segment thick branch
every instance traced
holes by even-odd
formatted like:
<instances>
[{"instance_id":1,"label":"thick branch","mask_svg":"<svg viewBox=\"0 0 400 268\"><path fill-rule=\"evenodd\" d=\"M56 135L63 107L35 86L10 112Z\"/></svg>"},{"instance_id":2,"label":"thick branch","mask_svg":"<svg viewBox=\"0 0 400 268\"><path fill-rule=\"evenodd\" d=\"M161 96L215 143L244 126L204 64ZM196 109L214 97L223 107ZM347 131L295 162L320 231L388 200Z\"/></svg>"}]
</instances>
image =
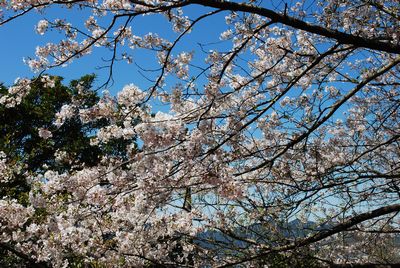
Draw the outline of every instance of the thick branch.
<instances>
[{"instance_id":1,"label":"thick branch","mask_svg":"<svg viewBox=\"0 0 400 268\"><path fill-rule=\"evenodd\" d=\"M369 212L366 212L353 217L337 225L331 229L326 231L323 231L300 242L287 247L292 249L298 247L306 245L319 241L328 237L346 230L358 224L368 220L376 218L381 216L400 211L400 204L396 204L376 209Z\"/></svg>"},{"instance_id":2,"label":"thick branch","mask_svg":"<svg viewBox=\"0 0 400 268\"><path fill-rule=\"evenodd\" d=\"M378 51L382 51L391 53L400 54L400 45L381 41L374 39L357 36L345 33L337 30L331 29L308 23L302 20L289 16L286 14L280 14L266 8L240 3L230 2L223 0L188 0L189 2L200 5L210 7L226 10L244 12L255 14L268 18L275 22L279 23L322 36L334 39L343 44L350 44L359 47L367 48Z\"/></svg>"},{"instance_id":3,"label":"thick branch","mask_svg":"<svg viewBox=\"0 0 400 268\"><path fill-rule=\"evenodd\" d=\"M350 218L339 224L338 224L330 229L319 232L314 235L289 245L284 246L270 249L263 253L252 256L234 263L230 263L225 265L219 267L230 267L230 266L262 258L274 252L280 252L287 251L302 247L322 240L336 234L347 230L352 227L365 221L369 220L389 214L396 212L400 212L400 204L395 204L376 209L371 211L360 214Z\"/></svg>"}]
</instances>

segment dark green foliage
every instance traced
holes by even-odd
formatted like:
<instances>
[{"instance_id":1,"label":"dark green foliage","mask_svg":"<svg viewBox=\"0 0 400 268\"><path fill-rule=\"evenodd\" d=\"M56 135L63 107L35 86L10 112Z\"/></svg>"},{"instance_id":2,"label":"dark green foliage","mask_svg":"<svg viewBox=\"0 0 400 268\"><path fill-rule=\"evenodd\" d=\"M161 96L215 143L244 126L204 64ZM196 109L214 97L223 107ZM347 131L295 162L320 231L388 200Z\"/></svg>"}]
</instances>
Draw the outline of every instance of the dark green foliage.
<instances>
[{"instance_id":1,"label":"dark green foliage","mask_svg":"<svg viewBox=\"0 0 400 268\"><path fill-rule=\"evenodd\" d=\"M54 126L55 116L64 104L79 103L79 108L91 108L98 102L99 97L96 91L92 90L92 85L95 79L95 75L86 75L77 80L73 80L68 86L62 84L62 78L55 76L55 87L47 88L39 79L35 79L28 95L24 97L21 103L15 107L11 108L0 106L0 150L6 154L11 165L16 163L31 173L43 172L43 165L47 166L52 170L62 172L69 171L78 166L92 166L97 165L102 156L107 155L127 159L126 150L126 145L132 142L121 139L112 140L107 144L99 146L90 146L90 140L99 128L108 124L106 119L99 120L83 124L78 115L68 120L60 127ZM22 176L15 175L13 179L6 185L0 185L0 196L6 196L19 199L22 204L26 203L26 193L30 190ZM73 159L72 163L65 162L61 163L55 161L54 153L58 150L65 151ZM44 139L38 136L38 128L49 129L53 135L51 139ZM7 87L0 86L0 96L7 93Z\"/></svg>"},{"instance_id":2,"label":"dark green foliage","mask_svg":"<svg viewBox=\"0 0 400 268\"><path fill-rule=\"evenodd\" d=\"M61 77L55 77L55 88L46 88L39 78L35 80L28 95L16 107L8 108L0 105L0 150L6 154L11 164L17 163L31 173L40 171L45 164L54 170L63 171L70 169L69 163L55 163L54 154L57 150L66 151L75 158L76 162L83 163L88 166L95 165L98 161L101 150L97 147L90 146L90 137L100 125L90 124L82 124L78 117L72 118L59 128L54 126L55 115L64 104L71 104L73 100L79 99L87 107L93 106L99 98L96 92L90 89L94 80L94 75L86 75L79 79L71 82L69 86L63 86ZM0 196L5 196L16 198L22 203L26 203L26 193L30 190L22 176L15 175L8 185L1 185ZM38 128L48 129L52 131L53 137L47 140L38 136ZM76 87L79 83L85 90L85 94L78 94ZM3 85L0 89L0 94L5 94L8 90Z\"/></svg>"},{"instance_id":3,"label":"dark green foliage","mask_svg":"<svg viewBox=\"0 0 400 268\"><path fill-rule=\"evenodd\" d=\"M0 267L17 268L23 267L27 267L25 264L25 260L16 256L10 252L6 249L2 248L0 248Z\"/></svg>"},{"instance_id":4,"label":"dark green foliage","mask_svg":"<svg viewBox=\"0 0 400 268\"><path fill-rule=\"evenodd\" d=\"M13 108L0 107L1 136L0 145L0 150L4 151L8 156L27 164L26 169L32 171L36 171L41 168L43 164L54 166L54 161L53 157L54 153L57 149L65 150L76 154L81 161L88 164L96 162L96 157L95 153L89 151L90 146L87 134L92 131L97 126L89 125L83 125L77 117L67 122L59 129L53 126L55 115L64 104L70 104L78 94L73 85L78 81L74 81L69 87L62 85L61 78L56 78L56 86L53 88L45 88L39 80L33 83L31 91L23 100L21 104ZM85 95L84 104L89 107L94 105L98 99L97 93L93 91L89 91ZM51 141L45 140L38 136L38 128L43 128L52 130L53 134ZM84 82L85 87L90 88L95 76L83 76L79 81Z\"/></svg>"},{"instance_id":5,"label":"dark green foliage","mask_svg":"<svg viewBox=\"0 0 400 268\"><path fill-rule=\"evenodd\" d=\"M92 146L90 140L100 128L108 124L107 120L103 119L83 124L78 115L69 119L60 127L55 126L56 114L64 104L78 104L80 109L91 108L99 101L100 97L92 88L95 77L94 75L86 75L77 80L71 81L69 85L63 85L61 77L52 77L55 81L55 86L51 88L46 87L40 79L34 79L29 92L18 106L10 108L0 105L0 150L7 155L7 163L11 166L15 165L21 167L21 172L15 171L11 179L6 182L0 183L0 199L5 197L16 199L23 205L28 205L30 186L26 179L26 173L33 175L45 172L45 165L48 169L60 172L71 172L84 166L92 166L97 165L103 156L113 156L127 160L126 147L132 140L115 139L104 145ZM35 265L46 267L45 264L37 264L31 260L20 256L7 245L0 245L0 267L31 267ZM70 258L71 267L101 267L101 265L94 263L90 265L84 263L78 255ZM54 156L57 150L67 152L72 161L56 161ZM34 218L29 220L40 222L46 217L46 209L36 209ZM51 139L45 139L39 136L39 128L50 130L52 134ZM8 88L0 84L0 97L8 92Z\"/></svg>"}]
</instances>

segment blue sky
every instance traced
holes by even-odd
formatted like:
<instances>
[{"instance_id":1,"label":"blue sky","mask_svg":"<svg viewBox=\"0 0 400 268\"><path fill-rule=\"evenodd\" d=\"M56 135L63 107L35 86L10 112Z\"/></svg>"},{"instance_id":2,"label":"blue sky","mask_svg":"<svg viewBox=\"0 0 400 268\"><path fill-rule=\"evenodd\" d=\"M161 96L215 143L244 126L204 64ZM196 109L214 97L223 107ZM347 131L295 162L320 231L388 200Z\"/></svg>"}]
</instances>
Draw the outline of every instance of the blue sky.
<instances>
[{"instance_id":1,"label":"blue sky","mask_svg":"<svg viewBox=\"0 0 400 268\"><path fill-rule=\"evenodd\" d=\"M47 18L51 20L57 18L65 19L84 30L82 23L92 14L87 10L83 10L59 8L52 8L43 13L33 12L28 14L0 27L0 35L3 41L0 45L2 64L0 76L0 81L10 86L17 77L31 77L35 75L23 61L24 57L34 56L35 47L49 42L57 42L63 36L55 31L51 31L42 36L38 35L35 31L35 26L40 19ZM193 62L197 65L204 65L205 54L201 52L198 43L206 43L219 41L219 34L227 28L224 17L229 13L225 12L208 18L196 25L193 32L183 38L174 51L175 55L181 51L196 51ZM106 49L95 47L92 54L76 60L66 67L61 67L50 70L47 73L64 77L66 81L78 78L83 75L93 73L97 74L97 82L95 86L101 86L108 78L108 69L97 68L104 65L102 58L109 59L112 53ZM133 83L144 90L153 85L139 73L138 68L133 64L128 64L124 62L117 62L114 66L113 75L115 83L109 90L114 95L127 84ZM132 24L132 30L137 35L142 35L149 32L158 33L161 37L166 37L171 41L178 35L171 30L165 18L159 15L137 17ZM142 66L149 69L160 68L155 59L155 54L142 50L133 51L134 60ZM184 11L193 19L207 11L212 10L197 6L193 6ZM232 45L228 42L221 45L214 45L204 48L209 49L218 47L228 51ZM205 79L200 79L196 82L199 88L206 83ZM169 77L166 88L177 79ZM145 72L145 75L154 77L155 73ZM109 16L102 19L109 20ZM123 48L129 52L133 50Z\"/></svg>"},{"instance_id":2,"label":"blue sky","mask_svg":"<svg viewBox=\"0 0 400 268\"><path fill-rule=\"evenodd\" d=\"M49 32L42 36L38 35L35 31L35 26L40 19L45 18L64 18L83 29L82 21L91 14L87 11L69 10L58 8L52 8L44 13L32 12L5 25L0 28L0 34L2 41L0 47L2 62L2 66L0 76L0 81L7 85L11 85L16 77L33 77L35 74L23 62L23 58L30 57L34 57L35 47L50 42L57 42L63 36L55 32ZM108 59L111 55L110 51L102 48L94 48L92 54L76 60L66 67L61 67L50 70L46 73L62 76L68 81L89 73L94 73L98 75L97 85L100 85L106 81L108 73L108 69L99 69L98 67L103 66L102 58ZM183 50L200 50L196 43L205 43L218 40L219 33L225 29L224 16L228 13L226 13L206 19L206 22L199 23L193 32L183 39L180 45L176 49L174 54ZM151 85L139 73L137 68L132 64L128 64L124 62L118 62L114 67L114 84L110 89L110 93L115 94L125 85L131 83L135 84L144 89ZM134 32L138 35L150 32L157 33L161 36L170 38L176 36L171 30L169 25L164 18L159 16L144 16L136 19L132 26ZM154 55L141 50L134 52L134 60L145 67L154 68L158 67L154 61ZM195 15L204 12L204 8L197 7L187 11L191 15ZM204 54L199 53L195 55L194 61L203 62Z\"/></svg>"}]
</instances>

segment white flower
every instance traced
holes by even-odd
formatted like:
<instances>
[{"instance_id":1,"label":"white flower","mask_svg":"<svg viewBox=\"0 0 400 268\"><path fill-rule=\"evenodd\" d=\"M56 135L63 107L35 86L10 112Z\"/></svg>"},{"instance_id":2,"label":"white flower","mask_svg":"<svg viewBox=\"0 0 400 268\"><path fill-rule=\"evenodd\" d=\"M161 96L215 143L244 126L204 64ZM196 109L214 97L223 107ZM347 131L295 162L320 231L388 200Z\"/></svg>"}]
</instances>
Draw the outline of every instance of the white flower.
<instances>
[{"instance_id":1,"label":"white flower","mask_svg":"<svg viewBox=\"0 0 400 268\"><path fill-rule=\"evenodd\" d=\"M49 88L54 88L55 86L55 79L50 77L51 76L45 75L44 74L41 78L41 82L44 83L44 87Z\"/></svg>"},{"instance_id":2,"label":"white flower","mask_svg":"<svg viewBox=\"0 0 400 268\"><path fill-rule=\"evenodd\" d=\"M93 30L92 33L92 37L96 39L97 38L98 38L102 35L104 34L104 30L100 28L97 28Z\"/></svg>"},{"instance_id":3,"label":"white flower","mask_svg":"<svg viewBox=\"0 0 400 268\"><path fill-rule=\"evenodd\" d=\"M232 37L233 33L231 29L229 29L221 33L220 38L222 40L226 40Z\"/></svg>"},{"instance_id":4,"label":"white flower","mask_svg":"<svg viewBox=\"0 0 400 268\"><path fill-rule=\"evenodd\" d=\"M75 106L66 104L62 106L60 110L55 116L56 120L53 124L58 127L60 127L64 124L66 120L71 118L74 116L75 112Z\"/></svg>"},{"instance_id":5,"label":"white flower","mask_svg":"<svg viewBox=\"0 0 400 268\"><path fill-rule=\"evenodd\" d=\"M39 138L40 137L44 139L48 139L52 137L53 136L51 131L48 130L43 128L39 128L38 131Z\"/></svg>"},{"instance_id":6,"label":"white flower","mask_svg":"<svg viewBox=\"0 0 400 268\"><path fill-rule=\"evenodd\" d=\"M289 104L290 104L291 100L290 97L287 96L283 98L280 103L281 106L284 107Z\"/></svg>"},{"instance_id":7,"label":"white flower","mask_svg":"<svg viewBox=\"0 0 400 268\"><path fill-rule=\"evenodd\" d=\"M118 103L121 105L127 106L128 107L137 104L141 102L145 96L145 93L140 89L136 86L132 84L131 84L124 86L124 87L121 92L118 93Z\"/></svg>"},{"instance_id":8,"label":"white flower","mask_svg":"<svg viewBox=\"0 0 400 268\"><path fill-rule=\"evenodd\" d=\"M41 35L43 35L48 28L48 21L44 20L40 20L37 25L36 28L37 33Z\"/></svg>"}]
</instances>

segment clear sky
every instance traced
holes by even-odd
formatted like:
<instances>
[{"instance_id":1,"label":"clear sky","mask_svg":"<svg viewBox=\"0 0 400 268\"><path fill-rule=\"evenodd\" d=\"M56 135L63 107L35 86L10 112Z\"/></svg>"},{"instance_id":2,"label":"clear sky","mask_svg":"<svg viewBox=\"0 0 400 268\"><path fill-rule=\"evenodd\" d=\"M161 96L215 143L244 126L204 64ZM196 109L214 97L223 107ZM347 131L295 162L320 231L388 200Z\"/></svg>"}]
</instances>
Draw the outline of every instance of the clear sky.
<instances>
[{"instance_id":1,"label":"clear sky","mask_svg":"<svg viewBox=\"0 0 400 268\"><path fill-rule=\"evenodd\" d=\"M35 31L35 26L40 19L45 18L64 18L83 29L82 20L86 19L90 14L88 11L69 10L57 8L53 8L43 13L33 12L25 16L19 18L5 25L0 27L0 34L2 42L0 42L1 66L0 81L7 85L11 85L16 77L32 77L35 75L23 61L23 58L34 56L36 46L45 44L47 42L57 42L63 36L55 32L49 32L42 36L38 35ZM65 77L67 81L74 79L89 73L96 73L98 76L97 85L100 85L106 81L108 73L108 69L98 69L105 64L101 59L109 59L111 55L110 51L102 48L95 48L91 55L76 60L66 67L61 67L53 69L47 72L48 73ZM226 27L224 20L225 13L220 15L209 18L204 22L198 24L194 31L182 40L175 53L184 50L190 51L199 49L198 43L217 42L219 35ZM114 79L115 83L110 89L111 94L116 94L125 84L134 83L145 90L150 84L138 71L134 64L128 64L124 62L118 62L114 68ZM134 20L132 29L138 35L150 32L157 33L161 36L170 38L176 36L171 30L169 25L163 17L159 16L144 16ZM157 68L154 55L141 50L134 52L134 60L147 68ZM192 15L199 14L205 11L203 8L197 7L187 11ZM195 55L195 61L204 61L204 54L200 53Z\"/></svg>"}]
</instances>

